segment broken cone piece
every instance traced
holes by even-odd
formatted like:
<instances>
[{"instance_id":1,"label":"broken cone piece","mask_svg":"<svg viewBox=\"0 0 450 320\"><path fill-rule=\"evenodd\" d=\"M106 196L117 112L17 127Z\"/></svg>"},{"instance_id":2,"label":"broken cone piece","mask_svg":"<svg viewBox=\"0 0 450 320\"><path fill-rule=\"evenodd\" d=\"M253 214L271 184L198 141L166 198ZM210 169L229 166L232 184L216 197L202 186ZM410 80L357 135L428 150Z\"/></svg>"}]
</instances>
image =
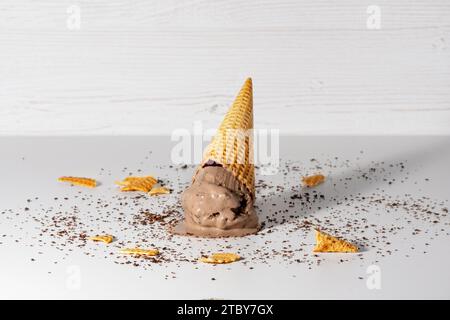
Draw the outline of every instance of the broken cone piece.
<instances>
[{"instance_id":1,"label":"broken cone piece","mask_svg":"<svg viewBox=\"0 0 450 320\"><path fill-rule=\"evenodd\" d=\"M155 249L150 249L132 248L125 248L120 250L120 253L125 254L135 255L140 256L140 255L149 256L155 256L159 254L160 253L159 250Z\"/></svg>"},{"instance_id":2,"label":"broken cone piece","mask_svg":"<svg viewBox=\"0 0 450 320\"><path fill-rule=\"evenodd\" d=\"M157 179L152 176L144 176L142 177L131 176L127 177L121 181L117 181L116 184L120 186L122 186L121 191L140 191L148 193L153 187L157 182Z\"/></svg>"},{"instance_id":3,"label":"broken cone piece","mask_svg":"<svg viewBox=\"0 0 450 320\"><path fill-rule=\"evenodd\" d=\"M347 241L342 239L339 239L335 237L320 231L321 230L316 230L316 246L313 251L318 252L326 253L327 252L331 253L335 252L336 253L340 252L341 253L355 253L359 251L358 247Z\"/></svg>"},{"instance_id":4,"label":"broken cone piece","mask_svg":"<svg viewBox=\"0 0 450 320\"><path fill-rule=\"evenodd\" d=\"M218 264L225 264L234 262L240 260L240 256L238 254L230 253L215 253L207 257L202 257L198 260L205 263Z\"/></svg>"},{"instance_id":5,"label":"broken cone piece","mask_svg":"<svg viewBox=\"0 0 450 320\"><path fill-rule=\"evenodd\" d=\"M72 184L73 185L82 186L92 188L96 187L97 183L95 179L80 177L67 176L63 176L58 178L58 181L63 182L68 182Z\"/></svg>"},{"instance_id":6,"label":"broken cone piece","mask_svg":"<svg viewBox=\"0 0 450 320\"><path fill-rule=\"evenodd\" d=\"M147 193L150 195L158 195L169 194L171 190L165 187L154 187Z\"/></svg>"},{"instance_id":7,"label":"broken cone piece","mask_svg":"<svg viewBox=\"0 0 450 320\"><path fill-rule=\"evenodd\" d=\"M325 176L321 174L315 174L317 175L307 176L302 178L303 185L307 187L313 187L318 185L324 182L325 180Z\"/></svg>"},{"instance_id":8,"label":"broken cone piece","mask_svg":"<svg viewBox=\"0 0 450 320\"><path fill-rule=\"evenodd\" d=\"M99 235L91 237L88 239L97 242L102 242L108 244L112 242L114 238L112 235Z\"/></svg>"}]
</instances>

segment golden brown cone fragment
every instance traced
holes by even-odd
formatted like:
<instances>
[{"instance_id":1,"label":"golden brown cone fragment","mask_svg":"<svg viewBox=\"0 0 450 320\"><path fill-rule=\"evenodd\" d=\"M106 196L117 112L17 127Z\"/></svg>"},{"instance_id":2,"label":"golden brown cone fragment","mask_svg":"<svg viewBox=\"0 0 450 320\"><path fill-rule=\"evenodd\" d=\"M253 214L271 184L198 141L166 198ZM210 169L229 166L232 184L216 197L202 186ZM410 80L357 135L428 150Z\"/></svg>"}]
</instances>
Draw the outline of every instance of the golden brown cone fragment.
<instances>
[{"instance_id":1,"label":"golden brown cone fragment","mask_svg":"<svg viewBox=\"0 0 450 320\"><path fill-rule=\"evenodd\" d=\"M57 178L59 179L57 180L63 182L68 182L72 184L73 185L82 186L90 188L93 188L97 186L97 183L95 179L88 178L82 177L65 176Z\"/></svg>"},{"instance_id":2,"label":"golden brown cone fragment","mask_svg":"<svg viewBox=\"0 0 450 320\"><path fill-rule=\"evenodd\" d=\"M215 253L207 257L202 257L198 260L203 263L220 264L226 264L238 261L242 258L238 254L232 253Z\"/></svg>"},{"instance_id":3,"label":"golden brown cone fragment","mask_svg":"<svg viewBox=\"0 0 450 320\"><path fill-rule=\"evenodd\" d=\"M343 253L355 253L359 251L357 246L354 245L347 241L343 240L322 232L320 230L316 230L316 247L314 248L314 252L320 252L325 253L323 252L336 253L338 252Z\"/></svg>"}]
</instances>

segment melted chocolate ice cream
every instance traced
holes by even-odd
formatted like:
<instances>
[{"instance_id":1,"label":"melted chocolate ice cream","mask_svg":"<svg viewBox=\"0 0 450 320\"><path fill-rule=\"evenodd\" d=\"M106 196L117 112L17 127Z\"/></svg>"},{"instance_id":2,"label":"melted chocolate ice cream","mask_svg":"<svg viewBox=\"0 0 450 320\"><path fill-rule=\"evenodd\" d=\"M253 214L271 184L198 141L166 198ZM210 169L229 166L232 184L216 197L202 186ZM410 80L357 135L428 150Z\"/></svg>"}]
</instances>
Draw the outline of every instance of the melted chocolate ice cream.
<instances>
[{"instance_id":1,"label":"melted chocolate ice cream","mask_svg":"<svg viewBox=\"0 0 450 320\"><path fill-rule=\"evenodd\" d=\"M207 165L198 172L193 183L189 188L185 190L182 196L182 203L185 213L185 221L176 227L173 232L180 234L190 234L205 237L215 237L242 236L255 233L259 230L258 219L253 206L254 201L251 194L247 190L231 173L221 166L216 164Z\"/></svg>"}]
</instances>

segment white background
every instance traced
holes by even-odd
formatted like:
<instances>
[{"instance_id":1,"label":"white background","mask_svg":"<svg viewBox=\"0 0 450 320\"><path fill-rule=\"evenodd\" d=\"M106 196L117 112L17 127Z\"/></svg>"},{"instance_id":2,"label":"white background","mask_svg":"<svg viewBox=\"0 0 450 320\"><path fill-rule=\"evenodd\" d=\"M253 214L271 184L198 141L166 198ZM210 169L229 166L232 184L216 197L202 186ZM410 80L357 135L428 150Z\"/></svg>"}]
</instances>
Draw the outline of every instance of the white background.
<instances>
[{"instance_id":1,"label":"white background","mask_svg":"<svg viewBox=\"0 0 450 320\"><path fill-rule=\"evenodd\" d=\"M252 75L254 83L256 127L279 127L284 132L303 134L450 134L450 2L446 0L425 1L331 0L300 1L238 0L224 1L180 0L176 1L112 0L66 1L62 0L0 0L0 135L116 135L169 133L175 128L190 128L194 120L203 120L205 126L216 127L246 77ZM367 29L367 7L374 4L380 8L381 30ZM73 4L80 9L80 29L68 28L68 9Z\"/></svg>"}]
</instances>

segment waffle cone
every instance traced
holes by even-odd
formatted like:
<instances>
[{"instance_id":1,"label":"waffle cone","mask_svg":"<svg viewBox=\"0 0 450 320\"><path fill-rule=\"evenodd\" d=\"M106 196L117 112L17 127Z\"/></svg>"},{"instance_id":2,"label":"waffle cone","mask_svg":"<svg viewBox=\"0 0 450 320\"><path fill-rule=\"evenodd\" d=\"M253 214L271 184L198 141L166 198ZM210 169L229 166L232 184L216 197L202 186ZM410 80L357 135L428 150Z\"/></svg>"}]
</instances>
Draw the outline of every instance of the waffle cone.
<instances>
[{"instance_id":1,"label":"waffle cone","mask_svg":"<svg viewBox=\"0 0 450 320\"><path fill-rule=\"evenodd\" d=\"M237 179L249 192L254 199L255 193L255 172L253 158L253 102L252 81L249 77L245 82L219 127L217 132L203 154L203 160L197 171L210 161L214 162L221 165L233 174Z\"/></svg>"}]
</instances>

